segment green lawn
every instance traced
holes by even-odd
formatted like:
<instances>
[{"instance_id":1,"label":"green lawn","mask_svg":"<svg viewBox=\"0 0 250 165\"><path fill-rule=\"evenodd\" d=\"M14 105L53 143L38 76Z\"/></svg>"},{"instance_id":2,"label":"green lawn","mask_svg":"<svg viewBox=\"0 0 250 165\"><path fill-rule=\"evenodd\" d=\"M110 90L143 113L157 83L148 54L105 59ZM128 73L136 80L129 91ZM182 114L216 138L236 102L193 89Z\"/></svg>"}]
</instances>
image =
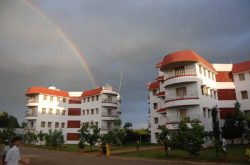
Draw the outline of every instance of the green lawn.
<instances>
[{"instance_id":1,"label":"green lawn","mask_svg":"<svg viewBox=\"0 0 250 165\"><path fill-rule=\"evenodd\" d=\"M203 149L200 151L200 155L196 157L192 157L192 159L188 159L188 153L185 152L180 150L172 150L168 152L169 156L169 158L165 158L165 151L161 149L157 149L141 151L133 152L128 152L120 154L111 154L115 156L132 157L144 158L157 159L166 160L185 161L205 162L208 162L215 163L216 157L214 148L205 148L207 149ZM248 159L236 158L232 158L235 157L245 157L245 152L247 148L247 145L228 145L227 148L227 156L231 156L231 158L220 155L220 159L225 160L223 163L237 163L241 164L248 163Z\"/></svg>"},{"instance_id":2,"label":"green lawn","mask_svg":"<svg viewBox=\"0 0 250 165\"><path fill-rule=\"evenodd\" d=\"M78 145L76 144L68 144L66 148L62 148L58 149L61 151L70 152L78 152ZM50 149L57 150L51 147L47 148L46 146L42 145L43 146L38 145L34 146L36 145L21 145L24 147L36 148L41 149ZM122 149L127 149L134 148L135 150L136 144L134 143L127 143L122 145ZM148 142L142 142L140 146L141 148L146 147L154 147L158 145L153 145ZM109 149L112 150L120 150L120 146L109 146ZM94 150L98 151L100 148L100 146L92 146L92 150ZM89 151L90 150L90 146L85 146L85 151Z\"/></svg>"}]
</instances>

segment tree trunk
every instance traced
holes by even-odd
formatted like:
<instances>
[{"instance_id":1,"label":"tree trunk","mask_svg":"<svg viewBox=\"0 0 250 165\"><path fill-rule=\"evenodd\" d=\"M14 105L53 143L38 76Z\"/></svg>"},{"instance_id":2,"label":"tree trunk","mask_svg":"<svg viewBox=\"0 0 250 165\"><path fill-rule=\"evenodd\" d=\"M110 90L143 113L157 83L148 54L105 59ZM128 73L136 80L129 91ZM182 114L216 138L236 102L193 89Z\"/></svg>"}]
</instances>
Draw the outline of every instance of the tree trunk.
<instances>
[{"instance_id":1,"label":"tree trunk","mask_svg":"<svg viewBox=\"0 0 250 165\"><path fill-rule=\"evenodd\" d=\"M92 151L92 145L90 145L90 151Z\"/></svg>"},{"instance_id":2,"label":"tree trunk","mask_svg":"<svg viewBox=\"0 0 250 165\"><path fill-rule=\"evenodd\" d=\"M219 160L219 158L217 146L216 147L216 158L218 162Z\"/></svg>"},{"instance_id":3,"label":"tree trunk","mask_svg":"<svg viewBox=\"0 0 250 165\"><path fill-rule=\"evenodd\" d=\"M166 157L168 157L168 146L166 144L165 147Z\"/></svg>"}]
</instances>

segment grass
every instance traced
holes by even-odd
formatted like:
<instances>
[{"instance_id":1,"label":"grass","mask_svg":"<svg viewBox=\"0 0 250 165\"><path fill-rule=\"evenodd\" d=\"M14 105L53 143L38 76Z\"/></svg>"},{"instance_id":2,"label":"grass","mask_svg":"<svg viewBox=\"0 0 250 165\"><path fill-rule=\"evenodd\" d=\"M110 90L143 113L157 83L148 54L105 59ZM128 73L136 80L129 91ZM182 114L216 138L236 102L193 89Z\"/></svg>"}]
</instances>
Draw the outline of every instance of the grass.
<instances>
[{"instance_id":1,"label":"grass","mask_svg":"<svg viewBox=\"0 0 250 165\"><path fill-rule=\"evenodd\" d=\"M168 154L169 158L166 158L164 149L159 149L147 150L143 151L131 152L112 154L112 155L116 156L129 157L148 158L152 159L167 160L184 161L201 162L208 162L215 163L216 161L215 149L213 148L205 148L207 149L202 149L199 156L195 157L194 156L190 159L188 159L188 153L180 150L171 150ZM227 148L227 156L220 155L221 162L226 163L231 163L244 164L248 163L248 159L240 158L235 158L238 157L246 157L245 154L247 147L246 145L228 145Z\"/></svg>"},{"instance_id":2,"label":"grass","mask_svg":"<svg viewBox=\"0 0 250 165\"><path fill-rule=\"evenodd\" d=\"M67 147L66 148L62 148L62 146L59 150L61 151L70 152L78 152L78 145L76 144L67 144ZM45 145L39 146L41 145L21 145L24 147L34 148L41 149L47 149L56 150L56 147L55 149L51 147L47 148ZM128 144L123 144L122 147L123 151L125 149L130 149L134 148L135 150L136 144L134 143L126 143ZM149 147L154 147L157 145L153 145L148 142L142 142L140 146L140 148ZM111 151L114 150L120 150L120 146L109 146L109 148ZM97 151L98 151L102 148L99 146L92 146L92 150ZM88 145L85 146L85 151L90 151L90 146Z\"/></svg>"}]
</instances>

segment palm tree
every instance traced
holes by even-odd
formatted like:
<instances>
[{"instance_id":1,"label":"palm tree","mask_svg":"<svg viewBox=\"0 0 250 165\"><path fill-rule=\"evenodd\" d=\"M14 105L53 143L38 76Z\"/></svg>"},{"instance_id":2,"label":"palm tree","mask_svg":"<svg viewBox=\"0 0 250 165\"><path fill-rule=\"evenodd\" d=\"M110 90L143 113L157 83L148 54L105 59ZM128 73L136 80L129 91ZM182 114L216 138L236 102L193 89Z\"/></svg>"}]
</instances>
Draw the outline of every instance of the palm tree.
<instances>
[{"instance_id":1,"label":"palm tree","mask_svg":"<svg viewBox=\"0 0 250 165\"><path fill-rule=\"evenodd\" d=\"M169 140L170 138L169 137L171 136L171 132L164 126L160 126L158 127L161 131L161 132L158 137L157 140L157 141L159 144L163 144L165 147L166 157L168 157L168 149L170 145L170 140Z\"/></svg>"}]
</instances>

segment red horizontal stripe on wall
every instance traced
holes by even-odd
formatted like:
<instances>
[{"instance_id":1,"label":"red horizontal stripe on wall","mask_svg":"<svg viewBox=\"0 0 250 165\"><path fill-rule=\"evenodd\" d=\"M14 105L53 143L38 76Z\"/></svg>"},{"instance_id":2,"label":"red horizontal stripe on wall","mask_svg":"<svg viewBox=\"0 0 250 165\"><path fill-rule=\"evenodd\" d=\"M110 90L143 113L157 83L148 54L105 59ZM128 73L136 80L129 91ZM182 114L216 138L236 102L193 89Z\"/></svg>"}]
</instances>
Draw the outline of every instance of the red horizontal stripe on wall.
<instances>
[{"instance_id":1,"label":"red horizontal stripe on wall","mask_svg":"<svg viewBox=\"0 0 250 165\"><path fill-rule=\"evenodd\" d=\"M81 133L67 133L67 141L74 140L79 140L78 135Z\"/></svg>"},{"instance_id":2,"label":"red horizontal stripe on wall","mask_svg":"<svg viewBox=\"0 0 250 165\"><path fill-rule=\"evenodd\" d=\"M225 119L226 114L230 111L234 116L236 112L236 109L234 108L219 108L220 110L220 119Z\"/></svg>"},{"instance_id":3,"label":"red horizontal stripe on wall","mask_svg":"<svg viewBox=\"0 0 250 165\"><path fill-rule=\"evenodd\" d=\"M71 116L80 116L81 114L81 108L68 108L68 115Z\"/></svg>"},{"instance_id":4,"label":"red horizontal stripe on wall","mask_svg":"<svg viewBox=\"0 0 250 165\"><path fill-rule=\"evenodd\" d=\"M81 104L81 100L69 100L69 104Z\"/></svg>"},{"instance_id":5,"label":"red horizontal stripe on wall","mask_svg":"<svg viewBox=\"0 0 250 165\"><path fill-rule=\"evenodd\" d=\"M81 126L80 121L68 121L68 127L66 128L80 128L80 124Z\"/></svg>"},{"instance_id":6,"label":"red horizontal stripe on wall","mask_svg":"<svg viewBox=\"0 0 250 165\"><path fill-rule=\"evenodd\" d=\"M233 76L231 71L221 71L217 72L218 74L216 76L216 82L233 82Z\"/></svg>"},{"instance_id":7,"label":"red horizontal stripe on wall","mask_svg":"<svg viewBox=\"0 0 250 165\"><path fill-rule=\"evenodd\" d=\"M236 100L236 98L235 89L218 89L218 100Z\"/></svg>"}]
</instances>

